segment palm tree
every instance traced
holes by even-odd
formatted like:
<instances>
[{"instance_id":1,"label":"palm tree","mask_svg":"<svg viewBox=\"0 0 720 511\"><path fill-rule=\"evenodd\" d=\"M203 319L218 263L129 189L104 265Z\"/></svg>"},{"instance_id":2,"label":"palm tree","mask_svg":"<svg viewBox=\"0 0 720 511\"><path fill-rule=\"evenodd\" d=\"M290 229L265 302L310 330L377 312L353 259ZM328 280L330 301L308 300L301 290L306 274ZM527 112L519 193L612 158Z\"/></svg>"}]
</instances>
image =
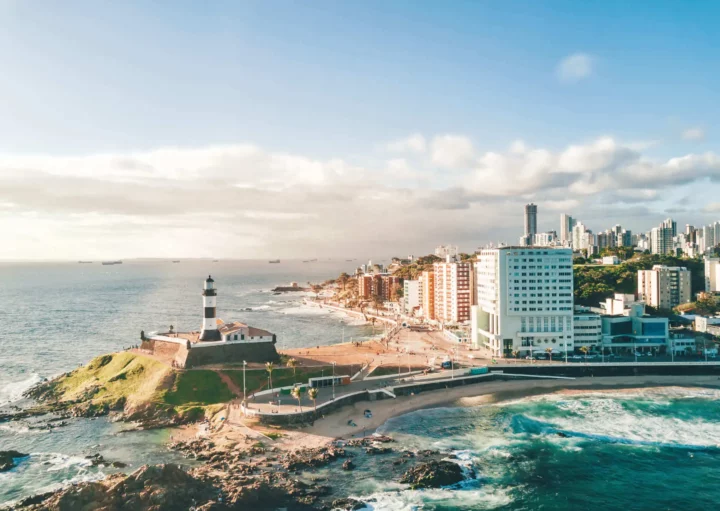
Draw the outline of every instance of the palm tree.
<instances>
[{"instance_id":1,"label":"palm tree","mask_svg":"<svg viewBox=\"0 0 720 511\"><path fill-rule=\"evenodd\" d=\"M587 354L589 350L587 346L583 346L579 348L580 351L584 353L585 359L585 363L587 363Z\"/></svg>"},{"instance_id":2,"label":"palm tree","mask_svg":"<svg viewBox=\"0 0 720 511\"><path fill-rule=\"evenodd\" d=\"M375 325L377 318L375 317L371 317L371 322L373 330L373 337L375 333Z\"/></svg>"},{"instance_id":3,"label":"palm tree","mask_svg":"<svg viewBox=\"0 0 720 511\"><path fill-rule=\"evenodd\" d=\"M269 385L271 390L273 388L272 383L272 373L275 368L275 367L274 363L270 362L266 362L265 366L267 371L269 375Z\"/></svg>"},{"instance_id":4,"label":"palm tree","mask_svg":"<svg viewBox=\"0 0 720 511\"><path fill-rule=\"evenodd\" d=\"M296 380L296 368L298 364L298 362L295 358L291 358L287 361L286 366L293 369L293 375L294 383L296 383L295 378Z\"/></svg>"},{"instance_id":5,"label":"palm tree","mask_svg":"<svg viewBox=\"0 0 720 511\"><path fill-rule=\"evenodd\" d=\"M552 354L553 348L551 347L547 347L545 350L547 354L548 352L550 362L552 362Z\"/></svg>"},{"instance_id":6,"label":"palm tree","mask_svg":"<svg viewBox=\"0 0 720 511\"><path fill-rule=\"evenodd\" d=\"M515 358L516 364L520 352L518 350L514 350L513 349L512 354Z\"/></svg>"},{"instance_id":7,"label":"palm tree","mask_svg":"<svg viewBox=\"0 0 720 511\"><path fill-rule=\"evenodd\" d=\"M300 412L302 412L301 398L302 398L300 387L295 386L291 391L291 394L298 402L300 408Z\"/></svg>"},{"instance_id":8,"label":"palm tree","mask_svg":"<svg viewBox=\"0 0 720 511\"><path fill-rule=\"evenodd\" d=\"M316 405L316 400L318 396L318 389L313 387L308 390L308 396L313 402L315 414L315 416L317 416Z\"/></svg>"}]
</instances>

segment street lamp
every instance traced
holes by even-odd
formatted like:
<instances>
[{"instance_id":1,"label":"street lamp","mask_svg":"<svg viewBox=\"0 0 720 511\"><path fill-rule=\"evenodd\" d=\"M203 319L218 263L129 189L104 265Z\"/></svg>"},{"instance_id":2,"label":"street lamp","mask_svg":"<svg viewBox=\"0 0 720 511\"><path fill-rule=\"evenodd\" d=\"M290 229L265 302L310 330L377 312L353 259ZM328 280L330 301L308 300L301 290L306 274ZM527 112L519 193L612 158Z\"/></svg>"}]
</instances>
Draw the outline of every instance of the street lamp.
<instances>
[{"instance_id":1,"label":"street lamp","mask_svg":"<svg viewBox=\"0 0 720 511\"><path fill-rule=\"evenodd\" d=\"M400 377L401 373L401 354L399 354L397 355L398 365L398 377Z\"/></svg>"},{"instance_id":2,"label":"street lamp","mask_svg":"<svg viewBox=\"0 0 720 511\"><path fill-rule=\"evenodd\" d=\"M243 415L245 415L245 409L247 406L246 384L246 368L247 362L243 360L243 400L244 404L243 409Z\"/></svg>"},{"instance_id":3,"label":"street lamp","mask_svg":"<svg viewBox=\"0 0 720 511\"><path fill-rule=\"evenodd\" d=\"M336 362L333 361L332 364L333 370L332 387L333 397L333 401L335 398L335 368Z\"/></svg>"}]
</instances>

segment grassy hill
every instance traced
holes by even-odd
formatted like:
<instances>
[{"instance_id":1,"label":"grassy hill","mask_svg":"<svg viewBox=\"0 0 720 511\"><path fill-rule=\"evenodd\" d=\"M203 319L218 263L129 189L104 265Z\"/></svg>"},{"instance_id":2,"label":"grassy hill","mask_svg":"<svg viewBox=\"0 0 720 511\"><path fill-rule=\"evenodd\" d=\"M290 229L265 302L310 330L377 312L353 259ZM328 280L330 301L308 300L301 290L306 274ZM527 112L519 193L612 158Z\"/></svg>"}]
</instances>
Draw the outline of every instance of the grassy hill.
<instances>
[{"instance_id":1,"label":"grassy hill","mask_svg":"<svg viewBox=\"0 0 720 511\"><path fill-rule=\"evenodd\" d=\"M206 406L229 401L234 395L216 372L207 370L177 371L149 357L128 352L99 356L84 366L41 385L31 391L30 396L55 405L66 405L76 415L101 415L111 412L122 413L127 420L164 420L174 422L181 422L201 417Z\"/></svg>"}]
</instances>

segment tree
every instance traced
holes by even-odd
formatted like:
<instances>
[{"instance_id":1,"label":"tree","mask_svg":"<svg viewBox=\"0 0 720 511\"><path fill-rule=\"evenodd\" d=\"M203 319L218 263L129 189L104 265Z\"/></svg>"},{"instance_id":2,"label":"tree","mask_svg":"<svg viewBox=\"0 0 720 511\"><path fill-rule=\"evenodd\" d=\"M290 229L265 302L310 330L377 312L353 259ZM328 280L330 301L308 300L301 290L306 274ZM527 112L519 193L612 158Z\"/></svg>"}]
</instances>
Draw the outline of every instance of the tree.
<instances>
[{"instance_id":1,"label":"tree","mask_svg":"<svg viewBox=\"0 0 720 511\"><path fill-rule=\"evenodd\" d=\"M293 374L294 382L295 384L296 372L296 368L298 364L298 362L295 358L291 358L287 361L286 366L293 369Z\"/></svg>"},{"instance_id":2,"label":"tree","mask_svg":"<svg viewBox=\"0 0 720 511\"><path fill-rule=\"evenodd\" d=\"M337 283L342 286L343 291L345 291L346 287L347 284L350 279L350 277L345 271L338 276Z\"/></svg>"},{"instance_id":3,"label":"tree","mask_svg":"<svg viewBox=\"0 0 720 511\"><path fill-rule=\"evenodd\" d=\"M580 351L584 353L585 358L585 362L587 365L587 354L589 350L587 346L583 346L579 348Z\"/></svg>"},{"instance_id":4,"label":"tree","mask_svg":"<svg viewBox=\"0 0 720 511\"><path fill-rule=\"evenodd\" d=\"M547 347L545 350L547 354L548 352L550 362L552 362L552 354L553 348L551 347Z\"/></svg>"},{"instance_id":5,"label":"tree","mask_svg":"<svg viewBox=\"0 0 720 511\"><path fill-rule=\"evenodd\" d=\"M313 387L308 390L308 397L313 401L314 409L315 416L317 416L317 412L316 401L319 392L318 389Z\"/></svg>"},{"instance_id":6,"label":"tree","mask_svg":"<svg viewBox=\"0 0 720 511\"><path fill-rule=\"evenodd\" d=\"M298 402L300 408L300 412L302 412L301 397L302 399L301 391L300 387L295 386L291 391L291 394Z\"/></svg>"},{"instance_id":7,"label":"tree","mask_svg":"<svg viewBox=\"0 0 720 511\"><path fill-rule=\"evenodd\" d=\"M272 390L272 372L274 371L275 367L274 363L270 362L266 362L265 366L266 370L269 375L269 386Z\"/></svg>"}]
</instances>

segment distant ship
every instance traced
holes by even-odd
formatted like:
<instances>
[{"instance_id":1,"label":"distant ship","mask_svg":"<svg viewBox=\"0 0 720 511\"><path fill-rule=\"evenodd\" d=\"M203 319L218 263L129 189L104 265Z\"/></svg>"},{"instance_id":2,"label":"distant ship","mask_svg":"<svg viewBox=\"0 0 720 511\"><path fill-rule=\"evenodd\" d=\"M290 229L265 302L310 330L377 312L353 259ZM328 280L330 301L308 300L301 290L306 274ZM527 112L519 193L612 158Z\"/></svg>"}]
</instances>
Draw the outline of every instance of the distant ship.
<instances>
[{"instance_id":1,"label":"distant ship","mask_svg":"<svg viewBox=\"0 0 720 511\"><path fill-rule=\"evenodd\" d=\"M78 261L79 264L92 264L92 261Z\"/></svg>"},{"instance_id":2,"label":"distant ship","mask_svg":"<svg viewBox=\"0 0 720 511\"><path fill-rule=\"evenodd\" d=\"M303 260L304 263L312 262L316 262L319 260L317 259L311 259L309 260Z\"/></svg>"},{"instance_id":3,"label":"distant ship","mask_svg":"<svg viewBox=\"0 0 720 511\"><path fill-rule=\"evenodd\" d=\"M103 260L102 265L112 265L123 264L122 261L118 260L116 261L104 261Z\"/></svg>"},{"instance_id":4,"label":"distant ship","mask_svg":"<svg viewBox=\"0 0 720 511\"><path fill-rule=\"evenodd\" d=\"M172 263L180 263L180 260L173 260Z\"/></svg>"},{"instance_id":5,"label":"distant ship","mask_svg":"<svg viewBox=\"0 0 720 511\"><path fill-rule=\"evenodd\" d=\"M274 264L280 263L280 260L278 259L274 260L269 260L269 263Z\"/></svg>"},{"instance_id":6,"label":"distant ship","mask_svg":"<svg viewBox=\"0 0 720 511\"><path fill-rule=\"evenodd\" d=\"M219 261L218 260L214 260L211 262L215 263Z\"/></svg>"}]
</instances>

